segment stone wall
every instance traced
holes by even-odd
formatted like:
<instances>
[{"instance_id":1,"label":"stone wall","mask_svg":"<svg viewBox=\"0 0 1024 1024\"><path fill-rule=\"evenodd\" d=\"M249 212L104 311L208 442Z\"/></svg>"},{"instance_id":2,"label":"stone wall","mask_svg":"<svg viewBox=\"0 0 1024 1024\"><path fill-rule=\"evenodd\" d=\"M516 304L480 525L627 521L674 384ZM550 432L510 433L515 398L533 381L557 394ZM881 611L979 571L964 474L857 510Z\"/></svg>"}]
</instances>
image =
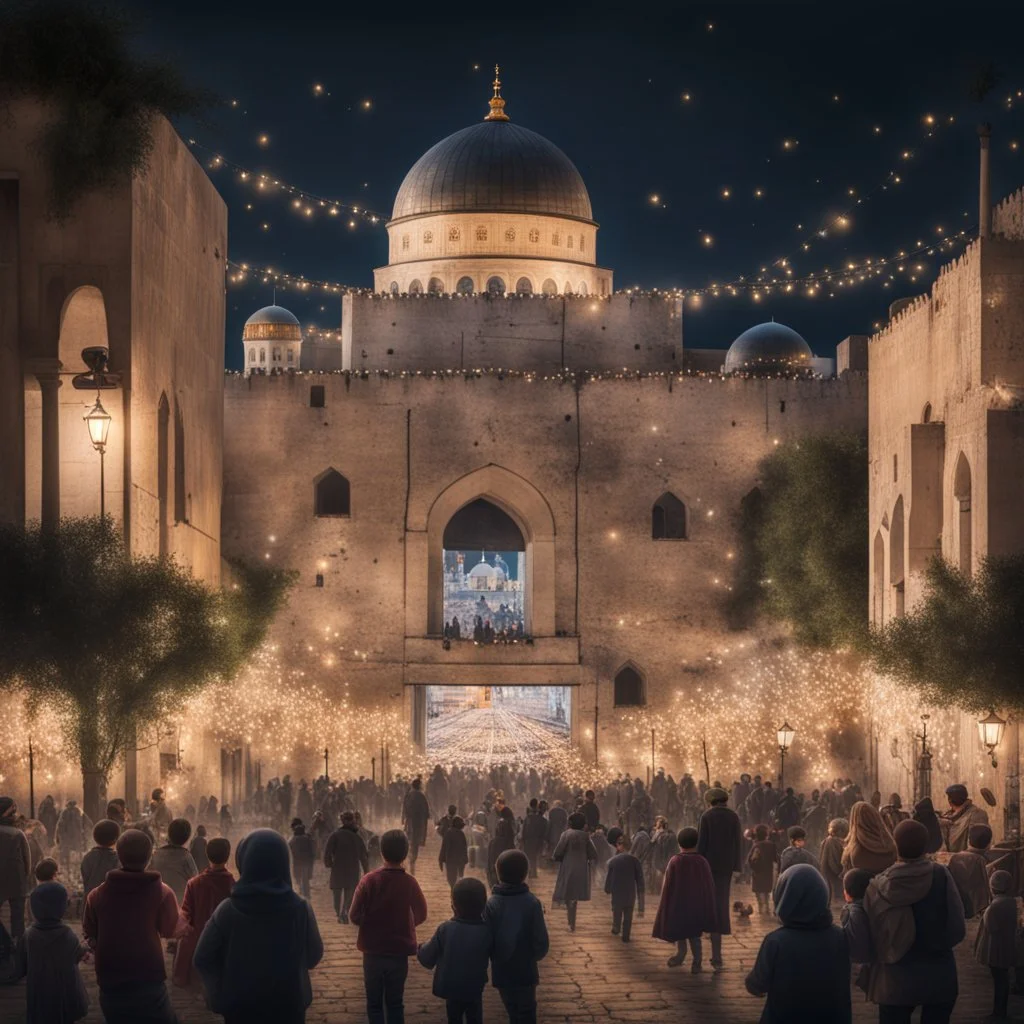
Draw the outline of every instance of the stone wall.
<instances>
[{"instance_id":1,"label":"stone wall","mask_svg":"<svg viewBox=\"0 0 1024 1024\"><path fill-rule=\"evenodd\" d=\"M501 297L444 295L390 296L351 293L342 298L342 368L356 370L419 370L493 368L508 366L540 373L557 373L564 367L581 370L676 370L682 366L682 311L680 301L666 296L633 296L621 293L608 298L568 296Z\"/></svg>"},{"instance_id":2,"label":"stone wall","mask_svg":"<svg viewBox=\"0 0 1024 1024\"><path fill-rule=\"evenodd\" d=\"M613 708L612 676L629 660L643 669L650 707L664 710L678 687L729 676L718 655L737 640L727 629L724 613L739 500L756 485L759 459L780 445L817 432L865 428L866 396L864 377L828 381L756 380L664 376L629 379L543 379L519 375L385 375L372 373L228 377L225 401L224 551L228 555L268 561L300 571L300 581L274 633L283 657L358 707L377 708L397 701L410 714L406 684L456 682L575 684L573 735L585 755L593 751L595 721L601 750L616 749L621 770L642 770L646 759L623 747L623 711ZM504 504L542 548L551 523L551 578L534 584L549 588L551 619L532 647L443 649L430 633L430 548L436 536L436 510L482 495ZM326 468L337 468L351 483L351 517L318 519L313 513L313 482ZM688 541L651 541L651 505L668 490L687 503L691 527ZM311 385L326 387L325 408L309 408ZM375 314L392 308L387 300L361 304Z\"/></svg>"}]
</instances>

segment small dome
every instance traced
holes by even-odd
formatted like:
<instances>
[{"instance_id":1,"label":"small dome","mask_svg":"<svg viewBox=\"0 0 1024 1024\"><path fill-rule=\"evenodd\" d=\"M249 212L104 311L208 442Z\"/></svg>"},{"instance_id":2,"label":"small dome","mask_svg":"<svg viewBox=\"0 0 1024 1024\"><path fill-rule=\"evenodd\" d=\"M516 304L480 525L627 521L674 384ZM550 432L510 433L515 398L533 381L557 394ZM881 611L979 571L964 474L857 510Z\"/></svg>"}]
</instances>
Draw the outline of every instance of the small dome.
<instances>
[{"instance_id":1,"label":"small dome","mask_svg":"<svg viewBox=\"0 0 1024 1024\"><path fill-rule=\"evenodd\" d=\"M506 577L505 574L501 569L482 560L470 571L469 576L472 578L496 578L503 581Z\"/></svg>"},{"instance_id":2,"label":"small dome","mask_svg":"<svg viewBox=\"0 0 1024 1024\"><path fill-rule=\"evenodd\" d=\"M725 372L733 373L771 374L809 372L812 368L813 351L803 337L793 329L783 324L772 321L751 327L738 336L728 350L725 361Z\"/></svg>"},{"instance_id":3,"label":"small dome","mask_svg":"<svg viewBox=\"0 0 1024 1024\"><path fill-rule=\"evenodd\" d=\"M289 341L302 341L302 331L298 320L288 309L275 305L270 305L257 311L247 319L243 333L243 340L254 340L267 339Z\"/></svg>"}]
</instances>

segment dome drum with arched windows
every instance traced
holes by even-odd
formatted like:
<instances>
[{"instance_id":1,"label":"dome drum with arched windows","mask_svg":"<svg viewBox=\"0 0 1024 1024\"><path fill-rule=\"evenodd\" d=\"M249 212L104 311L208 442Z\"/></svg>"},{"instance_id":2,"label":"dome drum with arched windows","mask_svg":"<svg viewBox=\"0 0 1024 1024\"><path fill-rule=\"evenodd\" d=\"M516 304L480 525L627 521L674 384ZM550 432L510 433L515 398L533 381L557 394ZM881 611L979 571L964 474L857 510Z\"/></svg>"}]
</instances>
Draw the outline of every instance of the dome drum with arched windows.
<instances>
[{"instance_id":1,"label":"dome drum with arched windows","mask_svg":"<svg viewBox=\"0 0 1024 1024\"><path fill-rule=\"evenodd\" d=\"M789 326L771 321L747 329L737 337L730 347L725 358L724 372L757 375L773 375L778 374L799 375L813 372L813 352L803 337Z\"/></svg>"},{"instance_id":2,"label":"dome drum with arched windows","mask_svg":"<svg viewBox=\"0 0 1024 1024\"><path fill-rule=\"evenodd\" d=\"M572 161L553 143L526 128L512 124L505 111L496 70L491 110L483 122L458 131L431 147L409 170L396 196L389 232L389 265L375 270L375 290L395 294L439 293L505 295L612 294L612 271L596 266L596 227L586 186Z\"/></svg>"},{"instance_id":3,"label":"dome drum with arched windows","mask_svg":"<svg viewBox=\"0 0 1024 1024\"><path fill-rule=\"evenodd\" d=\"M303 337L300 323L292 312L275 304L259 309L248 318L243 329L243 355L245 372L296 370L300 368Z\"/></svg>"}]
</instances>

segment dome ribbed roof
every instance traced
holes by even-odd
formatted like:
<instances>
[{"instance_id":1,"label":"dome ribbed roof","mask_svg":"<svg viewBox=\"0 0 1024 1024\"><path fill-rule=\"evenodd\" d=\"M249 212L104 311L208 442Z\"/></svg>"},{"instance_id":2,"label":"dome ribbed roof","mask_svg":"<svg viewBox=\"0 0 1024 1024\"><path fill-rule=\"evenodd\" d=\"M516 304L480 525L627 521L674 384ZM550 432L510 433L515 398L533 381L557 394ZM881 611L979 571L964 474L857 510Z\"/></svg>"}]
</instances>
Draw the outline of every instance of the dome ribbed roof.
<instances>
[{"instance_id":1,"label":"dome ribbed roof","mask_svg":"<svg viewBox=\"0 0 1024 1024\"><path fill-rule=\"evenodd\" d=\"M803 337L793 329L783 324L772 321L753 326L739 335L729 348L725 361L725 372L768 373L788 373L808 371L812 368L813 351Z\"/></svg>"},{"instance_id":2,"label":"dome ribbed roof","mask_svg":"<svg viewBox=\"0 0 1024 1024\"><path fill-rule=\"evenodd\" d=\"M257 311L247 319L243 332L243 340L248 341L264 340L281 341L302 341L301 327L298 320L288 309L275 305L270 305Z\"/></svg>"},{"instance_id":3,"label":"dome ribbed roof","mask_svg":"<svg viewBox=\"0 0 1024 1024\"><path fill-rule=\"evenodd\" d=\"M574 164L558 147L536 133L507 121L487 120L457 132L433 146L414 165L405 177L394 202L393 219L442 212L503 212L545 214L592 220L592 210L585 184Z\"/></svg>"},{"instance_id":4,"label":"dome ribbed roof","mask_svg":"<svg viewBox=\"0 0 1024 1024\"><path fill-rule=\"evenodd\" d=\"M261 324L283 324L299 326L299 321L290 311L277 305L269 305L258 310L247 319L245 326Z\"/></svg>"}]
</instances>

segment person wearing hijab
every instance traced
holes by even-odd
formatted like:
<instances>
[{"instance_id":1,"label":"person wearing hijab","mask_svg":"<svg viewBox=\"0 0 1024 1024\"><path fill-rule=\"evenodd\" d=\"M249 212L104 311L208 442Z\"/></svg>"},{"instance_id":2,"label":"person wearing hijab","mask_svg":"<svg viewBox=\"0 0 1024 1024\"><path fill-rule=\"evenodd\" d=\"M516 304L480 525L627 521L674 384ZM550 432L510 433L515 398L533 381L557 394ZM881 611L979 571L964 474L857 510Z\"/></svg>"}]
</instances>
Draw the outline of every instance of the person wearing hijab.
<instances>
[{"instance_id":1,"label":"person wearing hijab","mask_svg":"<svg viewBox=\"0 0 1024 1024\"><path fill-rule=\"evenodd\" d=\"M311 905L292 890L289 848L283 838L271 829L256 829L243 839L236 850L236 867L241 874L230 895L217 906L198 940L193 962L202 979L212 1011L222 1014L227 1024L302 1024L313 997L308 973L323 957L323 944Z\"/></svg>"},{"instance_id":2,"label":"person wearing hijab","mask_svg":"<svg viewBox=\"0 0 1024 1024\"><path fill-rule=\"evenodd\" d=\"M943 837L939 821L930 797L925 797L915 805L912 819L924 825L928 834L928 840L926 846L926 854L932 855L938 852L943 846Z\"/></svg>"},{"instance_id":3,"label":"person wearing hijab","mask_svg":"<svg viewBox=\"0 0 1024 1024\"><path fill-rule=\"evenodd\" d=\"M894 841L877 808L863 801L859 801L853 805L850 814L850 826L841 861L844 872L854 868L868 871L873 875L885 870L896 861L897 853Z\"/></svg>"},{"instance_id":4,"label":"person wearing hijab","mask_svg":"<svg viewBox=\"0 0 1024 1024\"><path fill-rule=\"evenodd\" d=\"M68 893L64 886L54 881L38 885L30 897L33 922L18 944L18 976L27 977L26 996L26 1024L71 1024L88 1014L89 1000L78 965L88 951L71 928L62 922L68 906Z\"/></svg>"},{"instance_id":5,"label":"person wearing hijab","mask_svg":"<svg viewBox=\"0 0 1024 1024\"><path fill-rule=\"evenodd\" d=\"M829 908L830 894L829 887L818 871L808 864L797 864L781 873L774 891L774 905L782 926L764 937L753 968L744 982L749 993L767 999L760 1018L761 1024L820 1024L850 1024L852 1017L850 989L850 960L846 937L842 929L834 924Z\"/></svg>"},{"instance_id":6,"label":"person wearing hijab","mask_svg":"<svg viewBox=\"0 0 1024 1024\"><path fill-rule=\"evenodd\" d=\"M936 1024L949 1022L958 996L957 967L954 950L966 934L963 906L955 884L946 868L926 857L928 833L923 823L908 820L898 824L894 836L899 858L895 864L872 879L864 896L864 909L868 919L874 950L868 978L867 997L879 1006L879 1021L909 1021L916 1007L922 1006L922 1020Z\"/></svg>"},{"instance_id":7,"label":"person wearing hijab","mask_svg":"<svg viewBox=\"0 0 1024 1024\"><path fill-rule=\"evenodd\" d=\"M1009 969L1018 967L1017 952L1018 901L1013 888L1013 877L1006 870L998 870L991 875L990 882L992 900L985 911L975 942L975 958L979 963L989 966L993 978L994 996L992 1018L1003 1019L1008 1017Z\"/></svg>"}]
</instances>

